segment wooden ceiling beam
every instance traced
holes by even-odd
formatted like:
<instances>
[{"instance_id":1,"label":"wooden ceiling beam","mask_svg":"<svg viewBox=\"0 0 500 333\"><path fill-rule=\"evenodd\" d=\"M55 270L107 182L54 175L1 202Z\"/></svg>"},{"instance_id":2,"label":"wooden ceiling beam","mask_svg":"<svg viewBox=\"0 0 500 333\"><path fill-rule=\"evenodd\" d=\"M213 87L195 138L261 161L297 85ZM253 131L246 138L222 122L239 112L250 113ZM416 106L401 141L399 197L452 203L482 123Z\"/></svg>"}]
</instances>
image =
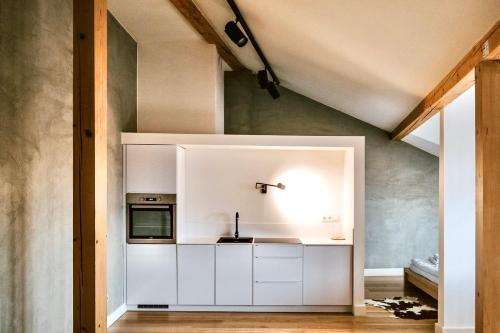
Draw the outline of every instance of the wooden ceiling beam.
<instances>
[{"instance_id":1,"label":"wooden ceiling beam","mask_svg":"<svg viewBox=\"0 0 500 333\"><path fill-rule=\"evenodd\" d=\"M235 71L247 70L246 68L237 58L205 17L192 0L169 0L187 20L191 25L204 39L207 43L215 45L219 54L226 63Z\"/></svg>"},{"instance_id":2,"label":"wooden ceiling beam","mask_svg":"<svg viewBox=\"0 0 500 333\"><path fill-rule=\"evenodd\" d=\"M473 85L475 81L474 69L481 61L500 59L500 21L497 21L495 25L483 36L465 56L441 81L412 111L391 133L392 139L399 140L403 138L421 125L440 110Z\"/></svg>"}]
</instances>

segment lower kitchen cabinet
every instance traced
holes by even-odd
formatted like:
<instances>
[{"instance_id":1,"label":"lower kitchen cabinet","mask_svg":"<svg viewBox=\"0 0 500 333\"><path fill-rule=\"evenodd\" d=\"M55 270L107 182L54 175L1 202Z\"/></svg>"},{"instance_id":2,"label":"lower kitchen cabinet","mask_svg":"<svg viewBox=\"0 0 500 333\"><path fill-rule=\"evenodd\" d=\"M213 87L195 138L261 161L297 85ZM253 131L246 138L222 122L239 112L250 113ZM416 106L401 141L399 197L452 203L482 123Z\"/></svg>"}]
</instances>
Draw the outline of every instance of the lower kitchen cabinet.
<instances>
[{"instance_id":1,"label":"lower kitchen cabinet","mask_svg":"<svg viewBox=\"0 0 500 333\"><path fill-rule=\"evenodd\" d=\"M253 305L302 305L302 287L303 265L303 252L302 245L280 245L282 244L267 245L255 244L254 249L253 276L254 280L253 291Z\"/></svg>"},{"instance_id":2,"label":"lower kitchen cabinet","mask_svg":"<svg viewBox=\"0 0 500 333\"><path fill-rule=\"evenodd\" d=\"M165 305L177 303L177 277L176 244L127 244L127 266L126 270L127 278L126 294L127 298L127 304Z\"/></svg>"},{"instance_id":3,"label":"lower kitchen cabinet","mask_svg":"<svg viewBox=\"0 0 500 333\"><path fill-rule=\"evenodd\" d=\"M326 246L306 245L304 248L304 258L303 299L304 305L352 305L352 246Z\"/></svg>"},{"instance_id":4,"label":"lower kitchen cabinet","mask_svg":"<svg viewBox=\"0 0 500 333\"><path fill-rule=\"evenodd\" d=\"M214 305L215 301L215 245L178 245L177 249L178 267L178 304L183 305Z\"/></svg>"},{"instance_id":5,"label":"lower kitchen cabinet","mask_svg":"<svg viewBox=\"0 0 500 333\"><path fill-rule=\"evenodd\" d=\"M256 281L254 284L254 289L253 293L254 297L254 305L302 305L302 282L264 282Z\"/></svg>"},{"instance_id":6,"label":"lower kitchen cabinet","mask_svg":"<svg viewBox=\"0 0 500 333\"><path fill-rule=\"evenodd\" d=\"M216 294L215 301L216 305L252 305L252 254L253 250L251 244L226 245L218 244L216 247Z\"/></svg>"},{"instance_id":7,"label":"lower kitchen cabinet","mask_svg":"<svg viewBox=\"0 0 500 333\"><path fill-rule=\"evenodd\" d=\"M272 258L260 257L256 257L254 260L254 281L267 282L301 282L303 273L302 262L302 257L292 258L280 258L276 257Z\"/></svg>"}]
</instances>

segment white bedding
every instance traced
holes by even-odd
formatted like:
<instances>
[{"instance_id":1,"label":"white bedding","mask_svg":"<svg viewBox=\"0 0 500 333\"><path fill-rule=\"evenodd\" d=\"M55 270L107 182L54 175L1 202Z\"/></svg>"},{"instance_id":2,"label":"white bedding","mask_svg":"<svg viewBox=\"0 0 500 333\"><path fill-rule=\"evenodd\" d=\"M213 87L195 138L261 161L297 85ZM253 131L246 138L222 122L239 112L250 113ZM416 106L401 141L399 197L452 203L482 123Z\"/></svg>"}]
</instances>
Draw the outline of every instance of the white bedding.
<instances>
[{"instance_id":1,"label":"white bedding","mask_svg":"<svg viewBox=\"0 0 500 333\"><path fill-rule=\"evenodd\" d=\"M438 283L438 265L434 264L429 261L425 261L420 259L412 259L411 263L409 268L416 273L419 274L436 283Z\"/></svg>"},{"instance_id":2,"label":"white bedding","mask_svg":"<svg viewBox=\"0 0 500 333\"><path fill-rule=\"evenodd\" d=\"M439 256L438 254L434 254L434 255L429 257L428 260L431 263L435 265L438 265L439 263Z\"/></svg>"},{"instance_id":3,"label":"white bedding","mask_svg":"<svg viewBox=\"0 0 500 333\"><path fill-rule=\"evenodd\" d=\"M421 270L417 267L410 265L410 270L420 275L437 284L438 284L438 277Z\"/></svg>"}]
</instances>

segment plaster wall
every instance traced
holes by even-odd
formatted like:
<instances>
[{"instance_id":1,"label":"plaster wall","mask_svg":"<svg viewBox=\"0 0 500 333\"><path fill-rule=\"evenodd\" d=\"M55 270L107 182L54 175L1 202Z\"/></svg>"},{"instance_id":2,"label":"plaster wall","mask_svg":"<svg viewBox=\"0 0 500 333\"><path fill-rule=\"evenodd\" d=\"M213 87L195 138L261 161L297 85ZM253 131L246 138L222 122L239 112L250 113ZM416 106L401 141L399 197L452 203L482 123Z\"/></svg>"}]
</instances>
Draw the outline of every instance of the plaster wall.
<instances>
[{"instance_id":1,"label":"plaster wall","mask_svg":"<svg viewBox=\"0 0 500 333\"><path fill-rule=\"evenodd\" d=\"M214 45L202 41L192 40L188 41L156 42L138 44L138 131L145 133L171 133L206 134L221 133L223 129L223 112L222 93L223 89L222 70L222 65Z\"/></svg>"},{"instance_id":2,"label":"plaster wall","mask_svg":"<svg viewBox=\"0 0 500 333\"><path fill-rule=\"evenodd\" d=\"M72 228L73 94L73 14L72 1L38 0L7 0L0 3L0 136L0 247L0 332L26 333L37 332L72 332ZM119 236L122 228L121 211L121 156L120 131L135 129L135 70L132 64L135 56L134 43L110 16L108 40L110 44L108 109L109 141L109 179L110 201L108 205L109 221L108 232L109 246L108 271L113 282L109 284L110 300L107 307L110 311L121 302L123 261L118 249L123 243Z\"/></svg>"},{"instance_id":3,"label":"plaster wall","mask_svg":"<svg viewBox=\"0 0 500 333\"><path fill-rule=\"evenodd\" d=\"M7 0L0 3L0 143L0 242L0 332L70 332L72 328L72 82L73 78L72 1Z\"/></svg>"},{"instance_id":4,"label":"plaster wall","mask_svg":"<svg viewBox=\"0 0 500 333\"><path fill-rule=\"evenodd\" d=\"M108 253L107 257L108 305L108 315L125 303L124 294L125 283L124 276L125 217L124 212L123 165L123 157L121 141L121 132L137 132L137 44L114 17L108 13L108 174L108 230L107 247Z\"/></svg>"},{"instance_id":5,"label":"plaster wall","mask_svg":"<svg viewBox=\"0 0 500 333\"><path fill-rule=\"evenodd\" d=\"M336 232L340 232L352 243L353 212L344 211L344 207L353 207L353 197L345 194L345 187L353 188L353 163L345 159L348 149L317 150L299 149L267 149L255 148L230 148L222 149L212 148L186 149L185 172L186 217L184 227L188 237L215 237L234 234L234 214L239 211L241 236L269 237L329 238ZM266 195L255 188L256 181L272 184L282 183L286 186L284 190L269 186ZM351 168L349 180L344 173L345 165L349 162ZM323 221L324 217L331 220Z\"/></svg>"},{"instance_id":6,"label":"plaster wall","mask_svg":"<svg viewBox=\"0 0 500 333\"><path fill-rule=\"evenodd\" d=\"M474 332L475 320L475 257L476 201L475 116L475 88L472 87L443 109L441 113L441 142L440 213L440 229L439 250L440 254L439 271L439 317L438 328L443 332Z\"/></svg>"}]
</instances>

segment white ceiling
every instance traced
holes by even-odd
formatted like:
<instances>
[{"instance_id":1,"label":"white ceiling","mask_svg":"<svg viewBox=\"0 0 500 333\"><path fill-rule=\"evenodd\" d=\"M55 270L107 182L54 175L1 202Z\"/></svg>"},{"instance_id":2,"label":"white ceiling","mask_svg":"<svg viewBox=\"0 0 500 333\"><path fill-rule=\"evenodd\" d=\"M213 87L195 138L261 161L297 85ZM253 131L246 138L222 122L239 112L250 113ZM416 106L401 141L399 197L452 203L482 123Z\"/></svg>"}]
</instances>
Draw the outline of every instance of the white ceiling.
<instances>
[{"instance_id":1,"label":"white ceiling","mask_svg":"<svg viewBox=\"0 0 500 333\"><path fill-rule=\"evenodd\" d=\"M414 1L392 0L363 1L343 0L237 0L237 4L264 52L285 87L388 131L392 130L464 55L472 46L500 17L500 0L426 0ZM200 38L167 0L109 0L110 10L139 43ZM236 47L226 36L223 31L225 23L234 17L225 0L194 0L199 7L244 65L255 71L263 67L249 43L243 48Z\"/></svg>"},{"instance_id":2,"label":"white ceiling","mask_svg":"<svg viewBox=\"0 0 500 333\"><path fill-rule=\"evenodd\" d=\"M440 115L438 112L419 127L412 132L411 134L419 137L435 144L440 145Z\"/></svg>"},{"instance_id":3,"label":"white ceiling","mask_svg":"<svg viewBox=\"0 0 500 333\"><path fill-rule=\"evenodd\" d=\"M437 113L416 129L411 133L402 139L402 140L435 156L439 156L440 138L440 113Z\"/></svg>"}]
</instances>

